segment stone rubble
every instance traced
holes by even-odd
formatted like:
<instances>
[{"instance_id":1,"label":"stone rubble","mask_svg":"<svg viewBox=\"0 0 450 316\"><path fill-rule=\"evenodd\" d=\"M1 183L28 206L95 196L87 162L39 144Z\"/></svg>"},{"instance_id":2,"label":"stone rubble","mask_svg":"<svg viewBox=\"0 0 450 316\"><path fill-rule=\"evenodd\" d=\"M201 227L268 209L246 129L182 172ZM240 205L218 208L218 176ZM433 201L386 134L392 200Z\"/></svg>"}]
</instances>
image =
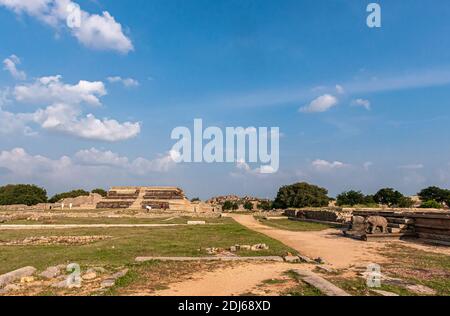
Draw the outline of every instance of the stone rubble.
<instances>
[{"instance_id":1,"label":"stone rubble","mask_svg":"<svg viewBox=\"0 0 450 316\"><path fill-rule=\"evenodd\" d=\"M107 239L112 238L111 236L105 236L46 236L28 237L24 239L20 240L16 240L3 242L0 242L0 246L6 246L29 245L39 245L48 244L57 245L55 244L62 245L82 245L91 243Z\"/></svg>"}]
</instances>

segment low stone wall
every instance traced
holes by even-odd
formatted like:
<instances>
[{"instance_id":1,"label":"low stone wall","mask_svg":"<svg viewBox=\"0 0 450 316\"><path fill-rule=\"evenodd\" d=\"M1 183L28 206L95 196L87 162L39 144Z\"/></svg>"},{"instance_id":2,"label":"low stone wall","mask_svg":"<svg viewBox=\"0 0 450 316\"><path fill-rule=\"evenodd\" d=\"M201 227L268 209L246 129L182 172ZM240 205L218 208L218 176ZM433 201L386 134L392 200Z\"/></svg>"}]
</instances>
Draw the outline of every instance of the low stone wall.
<instances>
[{"instance_id":1,"label":"low stone wall","mask_svg":"<svg viewBox=\"0 0 450 316\"><path fill-rule=\"evenodd\" d=\"M284 215L289 217L310 220L328 222L343 224L351 221L352 212L335 209L289 209L284 211Z\"/></svg>"}]
</instances>

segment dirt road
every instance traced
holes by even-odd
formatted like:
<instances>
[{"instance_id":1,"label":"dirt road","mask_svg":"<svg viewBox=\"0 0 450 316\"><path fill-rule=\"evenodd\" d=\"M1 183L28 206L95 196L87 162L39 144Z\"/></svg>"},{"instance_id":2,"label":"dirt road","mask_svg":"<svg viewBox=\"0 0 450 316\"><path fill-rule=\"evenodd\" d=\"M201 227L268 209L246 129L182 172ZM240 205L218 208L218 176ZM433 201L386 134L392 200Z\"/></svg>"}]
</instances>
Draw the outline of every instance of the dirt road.
<instances>
[{"instance_id":1,"label":"dirt road","mask_svg":"<svg viewBox=\"0 0 450 316\"><path fill-rule=\"evenodd\" d=\"M345 268L351 265L363 266L369 263L382 263L385 259L379 254L379 250L383 248L383 244L363 242L343 237L341 231L334 229L329 229L324 231L312 232L297 232L279 229L266 226L260 223L251 215L244 215L232 214L231 217L243 226L266 235L279 241L296 250L301 254L313 258L320 258L324 259L326 263L335 268Z\"/></svg>"},{"instance_id":2,"label":"dirt road","mask_svg":"<svg viewBox=\"0 0 450 316\"><path fill-rule=\"evenodd\" d=\"M254 293L258 290L258 285L265 280L279 278L283 278L283 273L292 269L298 269L301 265L282 263L267 263L260 262L256 263L243 263L237 266L206 272L198 272L193 274L189 280L170 284L168 289L159 291L151 295L160 296L236 296L249 293ZM265 294L256 292L260 295Z\"/></svg>"}]
</instances>

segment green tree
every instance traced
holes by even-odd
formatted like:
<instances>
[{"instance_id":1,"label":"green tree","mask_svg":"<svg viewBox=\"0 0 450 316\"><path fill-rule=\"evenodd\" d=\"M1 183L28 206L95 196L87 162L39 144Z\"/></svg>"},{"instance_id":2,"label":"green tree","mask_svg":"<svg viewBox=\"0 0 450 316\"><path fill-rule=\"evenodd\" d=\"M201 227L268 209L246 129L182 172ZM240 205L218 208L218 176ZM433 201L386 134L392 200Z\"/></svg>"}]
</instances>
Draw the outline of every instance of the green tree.
<instances>
[{"instance_id":1,"label":"green tree","mask_svg":"<svg viewBox=\"0 0 450 316\"><path fill-rule=\"evenodd\" d=\"M102 197L106 197L107 195L107 191L103 189L99 188L92 190L91 193L98 194L102 196Z\"/></svg>"},{"instance_id":2,"label":"green tree","mask_svg":"<svg viewBox=\"0 0 450 316\"><path fill-rule=\"evenodd\" d=\"M438 187L434 186L432 186L425 189L418 193L418 195L423 202L424 200L424 202L433 200L440 203L446 203L449 207L450 205L448 202L450 199L450 190L442 189Z\"/></svg>"},{"instance_id":3,"label":"green tree","mask_svg":"<svg viewBox=\"0 0 450 316\"><path fill-rule=\"evenodd\" d=\"M376 203L390 206L390 207L398 205L400 201L403 196L400 192L395 190L391 188L384 188L380 190L374 195L374 199Z\"/></svg>"},{"instance_id":4,"label":"green tree","mask_svg":"<svg viewBox=\"0 0 450 316\"><path fill-rule=\"evenodd\" d=\"M46 190L35 185L19 184L17 185L8 185L0 187L0 205L7 205L24 204L29 206L47 202L47 194Z\"/></svg>"},{"instance_id":5,"label":"green tree","mask_svg":"<svg viewBox=\"0 0 450 316\"><path fill-rule=\"evenodd\" d=\"M258 203L257 208L261 210L268 211L272 209L272 202L268 201L262 201Z\"/></svg>"},{"instance_id":6,"label":"green tree","mask_svg":"<svg viewBox=\"0 0 450 316\"><path fill-rule=\"evenodd\" d=\"M397 206L401 208L410 208L414 206L415 202L409 197L403 197L399 199Z\"/></svg>"},{"instance_id":7,"label":"green tree","mask_svg":"<svg viewBox=\"0 0 450 316\"><path fill-rule=\"evenodd\" d=\"M328 206L329 203L328 192L327 190L318 186L313 185L303 182L281 187L278 192L277 196L274 202L274 208L286 208L290 207L294 208L311 207L319 207Z\"/></svg>"},{"instance_id":8,"label":"green tree","mask_svg":"<svg viewBox=\"0 0 450 316\"><path fill-rule=\"evenodd\" d=\"M232 210L233 206L233 203L230 201L225 201L222 207L223 210L226 211Z\"/></svg>"},{"instance_id":9,"label":"green tree","mask_svg":"<svg viewBox=\"0 0 450 316\"><path fill-rule=\"evenodd\" d=\"M192 197L191 202L200 202L201 201L200 198L196 197L197 198L193 198Z\"/></svg>"},{"instance_id":10,"label":"green tree","mask_svg":"<svg viewBox=\"0 0 450 316\"><path fill-rule=\"evenodd\" d=\"M443 208L442 204L434 200L429 200L424 202L423 202L420 207L420 208L431 209L441 209Z\"/></svg>"},{"instance_id":11,"label":"green tree","mask_svg":"<svg viewBox=\"0 0 450 316\"><path fill-rule=\"evenodd\" d=\"M56 203L63 199L70 198L75 198L81 196L89 196L90 193L84 190L80 189L76 190L73 190L69 192L62 193L54 195L49 201L51 203Z\"/></svg>"},{"instance_id":12,"label":"green tree","mask_svg":"<svg viewBox=\"0 0 450 316\"><path fill-rule=\"evenodd\" d=\"M244 209L249 210L247 211L252 211L253 209L253 203L249 202L250 201L246 201L243 205Z\"/></svg>"},{"instance_id":13,"label":"green tree","mask_svg":"<svg viewBox=\"0 0 450 316\"><path fill-rule=\"evenodd\" d=\"M232 205L231 209L234 210L238 210L239 208L239 203L235 202L233 202Z\"/></svg>"},{"instance_id":14,"label":"green tree","mask_svg":"<svg viewBox=\"0 0 450 316\"><path fill-rule=\"evenodd\" d=\"M355 191L351 190L351 191L344 192L337 196L336 204L339 206L343 206L346 205L351 206L363 204L365 203L365 195L359 191Z\"/></svg>"}]
</instances>

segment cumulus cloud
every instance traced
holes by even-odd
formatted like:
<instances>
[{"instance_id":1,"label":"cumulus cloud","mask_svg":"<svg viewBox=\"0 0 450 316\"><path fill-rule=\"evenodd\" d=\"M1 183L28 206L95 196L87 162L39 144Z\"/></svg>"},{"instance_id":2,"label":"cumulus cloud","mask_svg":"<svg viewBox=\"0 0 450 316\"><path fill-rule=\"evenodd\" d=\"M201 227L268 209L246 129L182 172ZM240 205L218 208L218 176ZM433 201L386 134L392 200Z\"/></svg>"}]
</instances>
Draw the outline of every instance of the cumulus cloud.
<instances>
[{"instance_id":1,"label":"cumulus cloud","mask_svg":"<svg viewBox=\"0 0 450 316\"><path fill-rule=\"evenodd\" d=\"M251 168L251 166L247 163L246 163L244 159L240 159L236 161L236 165L235 166L241 173L232 172L231 175L234 176L241 176L244 174L256 176L261 176L268 175L276 173L277 169L276 171L272 166L268 165L264 165L260 167L256 168Z\"/></svg>"},{"instance_id":2,"label":"cumulus cloud","mask_svg":"<svg viewBox=\"0 0 450 316\"><path fill-rule=\"evenodd\" d=\"M109 12L105 11L100 15L96 14L91 14L81 9L78 4L70 0L0 0L0 6L3 6L19 15L25 14L35 18L44 23L58 30L64 28L68 29L69 31L80 43L89 48L99 50L111 50L126 54L134 49L131 41L123 32L122 27ZM74 25L67 22L73 19L78 22Z\"/></svg>"},{"instance_id":3,"label":"cumulus cloud","mask_svg":"<svg viewBox=\"0 0 450 316\"><path fill-rule=\"evenodd\" d=\"M348 167L348 165L344 163L337 161L330 162L325 160L317 159L312 162L312 166L315 170L323 172L330 171L343 168Z\"/></svg>"},{"instance_id":4,"label":"cumulus cloud","mask_svg":"<svg viewBox=\"0 0 450 316\"><path fill-rule=\"evenodd\" d=\"M140 132L140 124L131 122L120 123L112 119L98 119L92 114L87 114L84 118L74 107L64 104L58 104L50 106L43 110L41 109L30 115L21 115L25 119L29 119L41 125L42 128L61 132L82 138L114 142L129 139L137 136Z\"/></svg>"},{"instance_id":5,"label":"cumulus cloud","mask_svg":"<svg viewBox=\"0 0 450 316\"><path fill-rule=\"evenodd\" d=\"M0 151L0 168L2 172L1 183L34 183L43 186L54 193L79 187L87 188L106 187L113 182L122 183L134 183L140 179L147 181L155 177L153 181L159 180L175 166L174 162L170 160L170 153L152 160L141 158L129 163L129 159L109 151L103 151L93 148L76 153L73 157L65 156L54 158L31 154L21 147L12 149ZM138 170L132 168L143 168Z\"/></svg>"},{"instance_id":6,"label":"cumulus cloud","mask_svg":"<svg viewBox=\"0 0 450 316\"><path fill-rule=\"evenodd\" d=\"M166 172L175 166L175 162L172 157L172 153L170 152L157 158L150 160L145 158L139 157L131 161L129 159L111 151L102 151L95 148L92 148L87 150L82 150L76 153L75 156L76 161L82 164L88 165L111 166L120 167L125 169L132 173L140 175L144 175L151 172Z\"/></svg>"},{"instance_id":7,"label":"cumulus cloud","mask_svg":"<svg viewBox=\"0 0 450 316\"><path fill-rule=\"evenodd\" d=\"M139 86L139 82L135 79L129 78L123 78L119 76L111 76L113 77L108 77L107 80L111 83L121 83L126 87L134 87Z\"/></svg>"},{"instance_id":8,"label":"cumulus cloud","mask_svg":"<svg viewBox=\"0 0 450 316\"><path fill-rule=\"evenodd\" d=\"M140 122L121 122L108 118L97 118L93 113L83 114L82 108L84 104L95 106L101 106L101 98L107 94L104 82L81 80L75 84L64 83L60 75L37 78L33 81L16 85L13 89L8 89L7 96L3 91L0 100L0 133L5 134L21 131L27 135L35 135L29 125L34 123L47 130L59 132L86 139L112 142L126 140L137 136L141 131ZM47 105L46 107L40 108L34 112L26 113L15 113L4 111L1 106L10 94L15 101L27 104Z\"/></svg>"},{"instance_id":9,"label":"cumulus cloud","mask_svg":"<svg viewBox=\"0 0 450 316\"><path fill-rule=\"evenodd\" d=\"M17 101L27 103L37 104L48 103L52 104L61 102L69 104L79 104L83 102L88 104L97 106L101 105L100 97L105 96L107 92L102 81L91 81L81 80L76 84L73 85L62 82L62 76L57 75L38 78L34 82L25 84L17 85L14 89L14 96Z\"/></svg>"},{"instance_id":10,"label":"cumulus cloud","mask_svg":"<svg viewBox=\"0 0 450 316\"><path fill-rule=\"evenodd\" d=\"M357 106L365 108L366 110L370 110L371 108L371 102L369 100L358 98L360 99L353 100L352 103L353 106Z\"/></svg>"},{"instance_id":11,"label":"cumulus cloud","mask_svg":"<svg viewBox=\"0 0 450 316\"><path fill-rule=\"evenodd\" d=\"M308 105L303 107L299 110L300 112L309 113L325 112L327 111L338 104L338 100L335 96L327 94L326 94L319 97L314 100Z\"/></svg>"},{"instance_id":12,"label":"cumulus cloud","mask_svg":"<svg viewBox=\"0 0 450 316\"><path fill-rule=\"evenodd\" d=\"M4 68L4 70L8 71L14 79L21 80L25 80L26 78L26 73L23 71L18 70L17 67L21 62L19 58L15 55L11 55L11 56L3 60Z\"/></svg>"}]
</instances>

